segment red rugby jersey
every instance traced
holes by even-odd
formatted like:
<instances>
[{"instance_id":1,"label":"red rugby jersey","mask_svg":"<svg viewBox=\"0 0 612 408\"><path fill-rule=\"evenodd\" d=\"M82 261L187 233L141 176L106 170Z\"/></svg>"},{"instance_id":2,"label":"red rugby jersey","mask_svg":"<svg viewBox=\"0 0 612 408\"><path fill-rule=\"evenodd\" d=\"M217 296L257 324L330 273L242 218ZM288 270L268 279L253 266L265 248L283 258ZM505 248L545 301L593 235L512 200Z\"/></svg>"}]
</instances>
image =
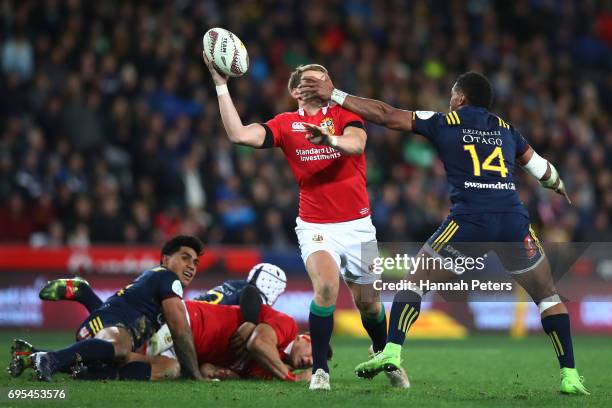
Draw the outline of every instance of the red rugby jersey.
<instances>
[{"instance_id":1,"label":"red rugby jersey","mask_svg":"<svg viewBox=\"0 0 612 408\"><path fill-rule=\"evenodd\" d=\"M230 339L232 335L244 321L241 311L239 306L212 304L201 301L186 300L185 304L189 315L194 344L199 364L208 363L228 368L237 362L237 357L230 347ZM260 323L267 323L274 329L278 341L277 348L282 359L285 349L298 336L298 328L293 318L266 305L262 305L259 316Z\"/></svg>"},{"instance_id":2,"label":"red rugby jersey","mask_svg":"<svg viewBox=\"0 0 612 408\"><path fill-rule=\"evenodd\" d=\"M281 113L264 124L267 133L273 137L275 147L280 147L285 155L300 189L299 216L303 221L315 223L328 223L343 222L361 218L370 214L370 210L366 184L366 169L365 154L355 155L347 155L327 146L317 146L306 140L306 129L302 123L306 122L319 126L326 127L331 135L341 136L347 126L363 127L363 119L338 105L330 105L320 109L315 115L311 116L303 109L293 112Z\"/></svg>"}]
</instances>

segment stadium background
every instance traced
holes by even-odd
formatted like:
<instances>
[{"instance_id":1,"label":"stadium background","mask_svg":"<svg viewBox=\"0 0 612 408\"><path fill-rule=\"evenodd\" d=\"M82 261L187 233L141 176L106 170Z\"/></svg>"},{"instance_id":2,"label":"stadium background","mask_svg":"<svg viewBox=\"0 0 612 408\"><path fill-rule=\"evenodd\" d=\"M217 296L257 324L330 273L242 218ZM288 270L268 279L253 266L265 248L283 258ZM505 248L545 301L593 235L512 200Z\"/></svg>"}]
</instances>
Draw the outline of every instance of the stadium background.
<instances>
[{"instance_id":1,"label":"stadium background","mask_svg":"<svg viewBox=\"0 0 612 408\"><path fill-rule=\"evenodd\" d=\"M612 203L612 7L610 1L364 1L360 0L296 1L234 1L230 7L215 1L146 1L10 0L1 2L0 51L0 327L73 329L84 315L71 305L41 304L36 293L47 279L77 273L87 278L104 298L129 281L139 270L157 262L159 243L178 233L198 234L210 247L191 293L245 274L253 264L263 260L281 265L288 273L289 289L277 305L304 323L311 294L293 234L298 198L297 187L280 151L234 147L227 141L220 121L212 82L201 60L201 37L209 27L222 26L236 33L247 45L252 66L244 78L229 80L233 98L245 123L265 121L278 112L296 109L286 90L287 75L299 64L317 62L327 66L337 87L360 96L379 98L403 108L446 111L452 83L458 74L469 69L485 72L493 83L496 97L494 111L522 131L536 150L558 166L574 204L540 188L537 182L518 170L519 192L532 217L534 226L544 242L605 242L610 248ZM368 125L367 163L370 198L379 241L424 241L446 216L449 204L443 169L430 145L422 138ZM522 312L526 328L540 329L536 308L523 312L511 302L453 307L434 303L415 327L416 335L462 337L467 329L510 329ZM568 284L588 288L572 301L573 325L582 332L612 332L612 274L610 256L584 260L564 278ZM349 331L359 318L349 313L350 301L345 290L339 301L338 325Z\"/></svg>"}]
</instances>

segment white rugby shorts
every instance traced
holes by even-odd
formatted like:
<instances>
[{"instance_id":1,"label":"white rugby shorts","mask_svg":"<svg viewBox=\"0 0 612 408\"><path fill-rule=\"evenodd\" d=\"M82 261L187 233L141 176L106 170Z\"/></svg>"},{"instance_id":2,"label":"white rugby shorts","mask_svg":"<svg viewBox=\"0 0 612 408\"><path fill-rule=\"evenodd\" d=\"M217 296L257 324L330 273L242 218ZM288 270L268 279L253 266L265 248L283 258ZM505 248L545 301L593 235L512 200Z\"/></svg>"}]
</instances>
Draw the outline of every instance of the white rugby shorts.
<instances>
[{"instance_id":1,"label":"white rugby shorts","mask_svg":"<svg viewBox=\"0 0 612 408\"><path fill-rule=\"evenodd\" d=\"M363 284L371 284L380 276L372 272L374 258L379 257L376 236L376 230L369 216L359 219L337 223L308 223L297 217L296 222L296 232L304 265L310 255L317 251L327 251L334 259L345 281L350 283Z\"/></svg>"}]
</instances>

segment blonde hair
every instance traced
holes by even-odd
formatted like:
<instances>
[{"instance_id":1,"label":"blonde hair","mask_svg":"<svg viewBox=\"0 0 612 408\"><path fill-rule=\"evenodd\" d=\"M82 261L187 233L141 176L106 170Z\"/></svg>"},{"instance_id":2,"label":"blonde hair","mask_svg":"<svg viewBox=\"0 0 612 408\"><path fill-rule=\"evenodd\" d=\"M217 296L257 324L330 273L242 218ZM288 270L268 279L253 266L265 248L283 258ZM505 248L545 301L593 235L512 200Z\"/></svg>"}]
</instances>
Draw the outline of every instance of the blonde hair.
<instances>
[{"instance_id":1,"label":"blonde hair","mask_svg":"<svg viewBox=\"0 0 612 408\"><path fill-rule=\"evenodd\" d=\"M306 71L318 71L323 73L327 75L328 71L325 67L319 64L308 64L306 65L301 65L297 67L290 75L288 82L288 89L290 93L298 86L302 78L302 74Z\"/></svg>"}]
</instances>

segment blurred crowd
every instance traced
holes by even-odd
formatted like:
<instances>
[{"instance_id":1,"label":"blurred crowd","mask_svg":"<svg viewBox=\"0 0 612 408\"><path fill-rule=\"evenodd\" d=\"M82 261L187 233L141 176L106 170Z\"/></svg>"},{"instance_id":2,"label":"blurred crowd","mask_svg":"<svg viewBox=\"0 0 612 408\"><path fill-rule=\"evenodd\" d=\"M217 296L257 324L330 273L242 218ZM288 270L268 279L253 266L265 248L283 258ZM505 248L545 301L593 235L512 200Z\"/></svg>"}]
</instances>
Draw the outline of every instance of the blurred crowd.
<instances>
[{"instance_id":1,"label":"blurred crowd","mask_svg":"<svg viewBox=\"0 0 612 408\"><path fill-rule=\"evenodd\" d=\"M570 205L517 169L518 188L542 239L550 241L612 241L612 2L589 0L468 0L464 1L274 0L238 0L231 2L207 0L144 1L128 0L0 0L0 241L45 246L159 242L179 232L198 235L210 243L262 245L287 249L295 244L294 231L299 191L279 149L257 150L229 144L221 125L213 84L202 62L202 36L209 27L222 26L234 32L247 44L251 65L246 77L230 80L230 90L244 123L263 122L282 111L297 109L286 89L287 77L296 65L314 62L326 65L337 87L360 96L378 98L405 109L446 111L454 78L466 70L478 70L489 76L495 88L495 112L522 132L538 152L558 166L574 204ZM443 168L430 144L421 137L368 125L368 178L373 217L380 241L425 240L444 218L450 206Z\"/></svg>"}]
</instances>

